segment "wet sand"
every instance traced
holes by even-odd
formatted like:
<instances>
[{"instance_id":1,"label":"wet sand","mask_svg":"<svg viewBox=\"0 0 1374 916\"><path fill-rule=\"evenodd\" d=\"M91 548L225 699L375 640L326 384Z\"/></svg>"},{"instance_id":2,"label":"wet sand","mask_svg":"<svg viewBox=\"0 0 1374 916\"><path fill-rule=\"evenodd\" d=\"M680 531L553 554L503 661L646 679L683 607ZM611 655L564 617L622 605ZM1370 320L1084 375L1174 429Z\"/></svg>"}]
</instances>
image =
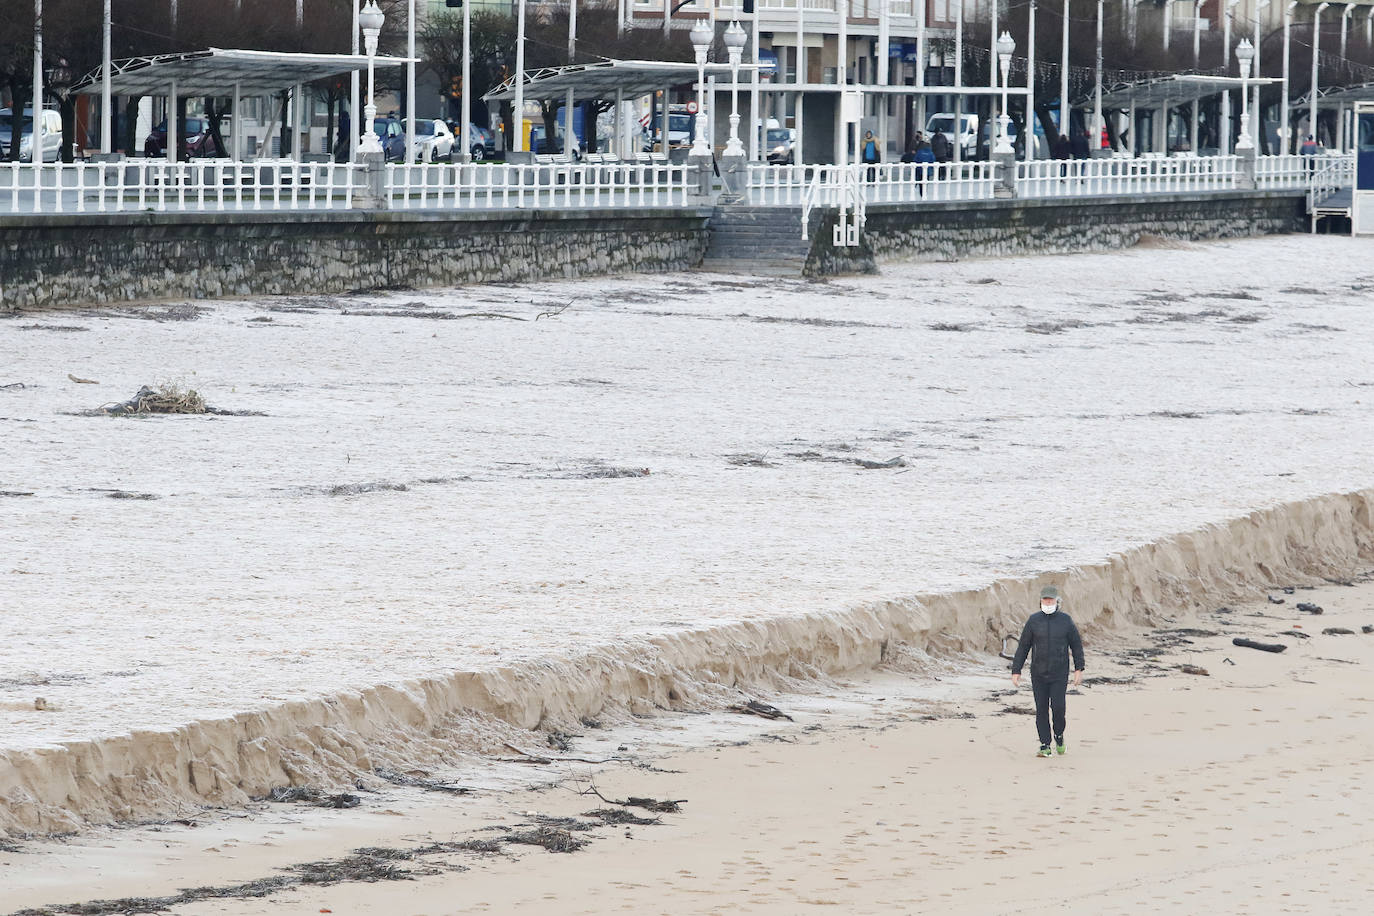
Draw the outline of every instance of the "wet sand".
<instances>
[{"instance_id":1,"label":"wet sand","mask_svg":"<svg viewBox=\"0 0 1374 916\"><path fill-rule=\"evenodd\" d=\"M1374 815L1364 799L1374 752L1368 717L1374 712L1374 633L1374 584L1271 592L1286 603L1256 602L1178 619L1157 630L1088 638L1089 683L1069 698L1068 755L1038 760L1032 716L1029 688L1012 692L1003 660L985 657L929 662L924 675L892 670L764 698L796 716L794 723L734 715L672 716L626 728L591 731L554 756L598 759L623 747L654 768L561 761L528 767L531 780L559 780L534 791L396 794L344 812L273 805L251 817L212 818L201 826L98 832L66 844L28 844L21 853L0 853L6 909L103 897L163 895L191 886L234 884L363 847L407 848L504 834L606 805L577 793L593 782L607 798L687 799L657 825L602 827L580 834L592 843L571 855L511 845L500 854L446 853L396 861L416 879L297 887L257 899L198 900L171 911L200 914L714 913L1037 913L1074 908L1091 912L1351 913L1361 911L1374 886L1366 861L1374 842ZM1234 635L1290 645L1281 655L1235 646ZM1324 607L1320 617L1297 611L1300 600ZM1182 663L1203 667L1208 676L1183 673ZM1325 635L1331 626L1353 630L1353 635ZM1297 629L1310 638L1276 635Z\"/></svg>"}]
</instances>

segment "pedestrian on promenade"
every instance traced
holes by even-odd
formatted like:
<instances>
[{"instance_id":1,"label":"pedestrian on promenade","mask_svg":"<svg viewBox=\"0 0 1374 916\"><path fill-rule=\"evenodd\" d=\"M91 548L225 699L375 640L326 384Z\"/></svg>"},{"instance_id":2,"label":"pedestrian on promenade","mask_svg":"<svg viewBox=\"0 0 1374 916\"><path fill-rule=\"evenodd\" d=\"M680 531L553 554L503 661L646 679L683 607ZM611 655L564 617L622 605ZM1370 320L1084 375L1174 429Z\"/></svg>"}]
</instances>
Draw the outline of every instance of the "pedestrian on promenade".
<instances>
[{"instance_id":1,"label":"pedestrian on promenade","mask_svg":"<svg viewBox=\"0 0 1374 916\"><path fill-rule=\"evenodd\" d=\"M1054 741L1054 750L1062 756L1067 750L1064 743L1066 694L1070 676L1070 654L1072 658L1072 680L1075 687L1082 683L1084 660L1080 635L1072 619L1060 611L1060 594L1055 586L1046 586L1041 593L1041 608L1025 622L1012 665L1012 682L1015 687L1019 686L1027 655L1031 656L1031 682L1036 708L1036 725L1040 743L1037 757L1051 757L1051 736Z\"/></svg>"},{"instance_id":2,"label":"pedestrian on promenade","mask_svg":"<svg viewBox=\"0 0 1374 916\"><path fill-rule=\"evenodd\" d=\"M871 182L876 179L876 169L873 167L881 161L880 147L871 130L865 132L861 154L862 162L869 166L867 173L867 180Z\"/></svg>"},{"instance_id":3,"label":"pedestrian on promenade","mask_svg":"<svg viewBox=\"0 0 1374 916\"><path fill-rule=\"evenodd\" d=\"M931 166L937 161L930 143L924 139L922 132L917 131L914 136L913 146L908 155L908 161L915 164L915 181L920 195L924 196L924 182L931 170Z\"/></svg>"},{"instance_id":4,"label":"pedestrian on promenade","mask_svg":"<svg viewBox=\"0 0 1374 916\"><path fill-rule=\"evenodd\" d=\"M932 136L931 143L931 147L937 163L945 163L950 161L952 157L951 144L943 131L935 131Z\"/></svg>"}]
</instances>

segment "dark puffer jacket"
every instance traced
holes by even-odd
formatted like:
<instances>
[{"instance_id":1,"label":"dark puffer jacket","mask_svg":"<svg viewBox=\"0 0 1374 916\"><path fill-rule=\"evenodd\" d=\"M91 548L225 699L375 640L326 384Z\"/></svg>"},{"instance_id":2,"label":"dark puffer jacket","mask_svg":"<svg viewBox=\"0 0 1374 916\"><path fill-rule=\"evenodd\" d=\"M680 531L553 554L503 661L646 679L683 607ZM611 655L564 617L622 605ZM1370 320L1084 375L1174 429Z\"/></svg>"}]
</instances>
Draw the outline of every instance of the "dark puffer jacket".
<instances>
[{"instance_id":1,"label":"dark puffer jacket","mask_svg":"<svg viewBox=\"0 0 1374 916\"><path fill-rule=\"evenodd\" d=\"M1069 656L1072 652L1073 670L1084 670L1084 659L1080 635L1071 617L1061 611L1051 614L1037 611L1026 621L1012 665L1012 674L1021 674L1028 653L1031 653L1031 676L1055 678L1067 677L1069 670Z\"/></svg>"}]
</instances>

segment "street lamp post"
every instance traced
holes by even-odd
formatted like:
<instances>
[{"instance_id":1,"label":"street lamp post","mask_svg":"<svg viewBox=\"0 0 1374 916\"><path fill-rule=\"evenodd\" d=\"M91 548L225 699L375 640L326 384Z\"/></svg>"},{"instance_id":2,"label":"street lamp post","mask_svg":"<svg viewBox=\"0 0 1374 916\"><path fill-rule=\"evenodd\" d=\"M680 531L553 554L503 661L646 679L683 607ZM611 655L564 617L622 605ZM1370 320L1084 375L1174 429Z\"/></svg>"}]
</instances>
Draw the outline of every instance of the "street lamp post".
<instances>
[{"instance_id":1,"label":"street lamp post","mask_svg":"<svg viewBox=\"0 0 1374 916\"><path fill-rule=\"evenodd\" d=\"M723 38L728 54L732 76L731 95L730 133L725 150L725 156L743 156L745 151L738 135L738 127L740 120L738 109L738 74L744 46L747 40L747 35L738 22L734 20L724 32Z\"/></svg>"},{"instance_id":2,"label":"street lamp post","mask_svg":"<svg viewBox=\"0 0 1374 916\"><path fill-rule=\"evenodd\" d=\"M375 130L376 105L375 100L374 60L377 52L379 34L384 22L384 16L374 0L368 0L358 17L364 40L365 51L368 59L368 99L364 111L366 129L361 138L358 152L365 154L379 154L384 152Z\"/></svg>"},{"instance_id":3,"label":"street lamp post","mask_svg":"<svg viewBox=\"0 0 1374 916\"><path fill-rule=\"evenodd\" d=\"M1193 34L1192 55L1194 72L1198 70L1200 61L1200 43L1202 16L1202 7L1206 0L1195 0L1193 11ZM1200 151L1199 124L1199 100L1195 97L1191 105L1190 141L1193 153L1197 155Z\"/></svg>"},{"instance_id":4,"label":"street lamp post","mask_svg":"<svg viewBox=\"0 0 1374 916\"><path fill-rule=\"evenodd\" d=\"M689 155L693 157L711 157L711 151L706 138L707 122L705 107L705 67L707 55L714 40L714 30L705 19L699 19L690 32L690 39L693 45L698 74L697 89L697 108L693 143Z\"/></svg>"},{"instance_id":5,"label":"street lamp post","mask_svg":"<svg viewBox=\"0 0 1374 916\"><path fill-rule=\"evenodd\" d=\"M1271 0L1255 0L1253 7L1253 37L1252 41L1254 52L1254 74L1257 80L1253 98L1254 122L1254 131L1255 137L1251 140L1258 145L1258 139L1263 128L1264 118L1261 103L1261 90L1263 84L1258 81L1263 77L1261 64L1262 56L1262 41L1260 11L1266 8L1270 5Z\"/></svg>"},{"instance_id":6,"label":"street lamp post","mask_svg":"<svg viewBox=\"0 0 1374 916\"><path fill-rule=\"evenodd\" d=\"M1252 152L1255 148L1250 132L1250 114L1248 88L1248 82L1252 61L1255 55L1255 49L1248 38L1242 38L1237 46L1235 54L1241 72L1242 90L1242 111L1240 125L1240 135L1235 146L1236 152Z\"/></svg>"},{"instance_id":7,"label":"street lamp post","mask_svg":"<svg viewBox=\"0 0 1374 916\"><path fill-rule=\"evenodd\" d=\"M997 40L996 47L1001 73L1001 91L1002 109L999 118L999 137L995 150L996 154L1014 154L1014 149L1010 141L1009 131L1011 119L1007 112L1008 100L1008 87L1010 63L1016 44L1008 31L1003 31Z\"/></svg>"},{"instance_id":8,"label":"street lamp post","mask_svg":"<svg viewBox=\"0 0 1374 916\"><path fill-rule=\"evenodd\" d=\"M111 0L104 0L103 7L102 36L102 82L101 105L101 153L107 155L112 152L112 124L111 21Z\"/></svg>"}]
</instances>

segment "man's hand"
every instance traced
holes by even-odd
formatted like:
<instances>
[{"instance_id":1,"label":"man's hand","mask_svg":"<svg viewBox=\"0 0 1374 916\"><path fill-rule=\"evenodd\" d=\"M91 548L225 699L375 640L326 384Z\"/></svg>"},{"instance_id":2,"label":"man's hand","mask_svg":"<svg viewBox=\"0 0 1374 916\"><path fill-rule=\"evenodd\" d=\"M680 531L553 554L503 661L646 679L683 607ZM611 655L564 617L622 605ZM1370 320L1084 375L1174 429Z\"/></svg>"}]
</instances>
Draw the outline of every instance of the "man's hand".
<instances>
[{"instance_id":1,"label":"man's hand","mask_svg":"<svg viewBox=\"0 0 1374 916\"><path fill-rule=\"evenodd\" d=\"M1083 679L1083 670L1080 669L1073 672L1073 686L1080 686Z\"/></svg>"},{"instance_id":2,"label":"man's hand","mask_svg":"<svg viewBox=\"0 0 1374 916\"><path fill-rule=\"evenodd\" d=\"M1011 676L1011 680L1014 687L1018 687L1021 679L1021 673L1013 673Z\"/></svg>"}]
</instances>

